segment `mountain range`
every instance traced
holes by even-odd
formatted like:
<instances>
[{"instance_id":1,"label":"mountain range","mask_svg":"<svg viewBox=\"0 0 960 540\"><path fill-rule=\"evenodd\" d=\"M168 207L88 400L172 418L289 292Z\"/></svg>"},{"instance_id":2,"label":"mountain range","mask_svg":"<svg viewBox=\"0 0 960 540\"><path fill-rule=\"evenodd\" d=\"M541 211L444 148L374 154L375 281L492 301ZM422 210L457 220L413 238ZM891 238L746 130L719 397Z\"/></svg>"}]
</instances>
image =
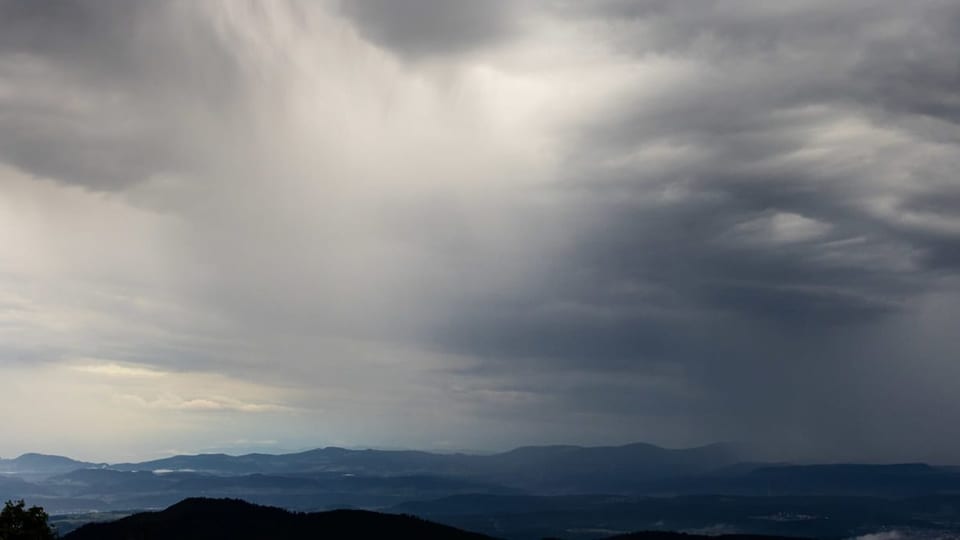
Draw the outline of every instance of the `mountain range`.
<instances>
[{"instance_id":1,"label":"mountain range","mask_svg":"<svg viewBox=\"0 0 960 540\"><path fill-rule=\"evenodd\" d=\"M740 462L735 451L727 445L717 444L694 448L673 450L642 443L620 446L604 447L554 446L521 447L507 452L489 455L443 454L418 451L356 450L331 447L284 455L252 454L237 456L214 454L178 456L148 462L115 464L111 469L131 471L185 470L218 474L278 474L328 472L370 475L414 475L423 474L482 479L487 482L557 491L572 489L587 479L599 489L604 490L634 486L637 481L647 481L675 476L697 474Z\"/></svg>"},{"instance_id":2,"label":"mountain range","mask_svg":"<svg viewBox=\"0 0 960 540\"><path fill-rule=\"evenodd\" d=\"M502 538L540 538L562 532L568 538L596 538L596 529L618 534L646 528L695 531L723 525L722 531L808 536L839 535L885 526L960 529L960 472L955 468L915 464L872 465L860 464L817 465L749 462L730 445L719 444L687 449L667 449L640 443L606 447L553 446L525 447L493 455L445 454L415 451L355 450L332 447L282 455L252 454L237 456L222 454L183 455L139 463L102 464L79 461L60 456L29 454L0 462L0 500L23 498L58 515L65 531L106 513L165 508L191 496L232 498L299 511L315 511L350 508L412 514ZM919 501L931 502L940 513L925 511ZM726 519L713 509L725 508Z\"/></svg>"}]
</instances>

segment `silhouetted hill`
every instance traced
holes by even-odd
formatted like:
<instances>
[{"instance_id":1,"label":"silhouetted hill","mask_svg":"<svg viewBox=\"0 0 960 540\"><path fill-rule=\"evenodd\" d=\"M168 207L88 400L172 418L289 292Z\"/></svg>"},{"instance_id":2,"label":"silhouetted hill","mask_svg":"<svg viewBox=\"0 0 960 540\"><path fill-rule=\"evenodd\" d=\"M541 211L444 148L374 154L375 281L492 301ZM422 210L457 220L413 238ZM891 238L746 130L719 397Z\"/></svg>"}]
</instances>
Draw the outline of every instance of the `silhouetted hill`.
<instances>
[{"instance_id":1,"label":"silhouetted hill","mask_svg":"<svg viewBox=\"0 0 960 540\"><path fill-rule=\"evenodd\" d=\"M491 538L412 517L356 510L341 510L317 513L294 513L277 508L256 505L233 499L207 499L195 498L185 500L159 512L141 513L109 523L88 524L65 536L65 540L264 540L327 538L401 539L414 538L426 540L482 540Z\"/></svg>"}]
</instances>

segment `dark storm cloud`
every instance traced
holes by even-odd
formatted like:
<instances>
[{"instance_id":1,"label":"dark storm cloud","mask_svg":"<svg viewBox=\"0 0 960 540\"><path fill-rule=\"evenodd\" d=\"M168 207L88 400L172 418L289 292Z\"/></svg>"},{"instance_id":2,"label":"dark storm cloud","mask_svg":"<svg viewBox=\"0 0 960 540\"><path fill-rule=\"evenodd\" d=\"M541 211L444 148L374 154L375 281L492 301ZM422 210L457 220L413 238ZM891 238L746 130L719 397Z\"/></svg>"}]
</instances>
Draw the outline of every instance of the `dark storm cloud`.
<instances>
[{"instance_id":1,"label":"dark storm cloud","mask_svg":"<svg viewBox=\"0 0 960 540\"><path fill-rule=\"evenodd\" d=\"M138 10L132 3L118 2L85 2L72 0L63 2L42 0L27 2L16 0L5 0L0 3L0 8L4 29L0 42L5 52L13 51L30 54L41 54L54 52L65 57L80 59L91 49L108 58L124 54L123 48L109 47L110 35L114 36L124 27L128 28L134 19L130 15Z\"/></svg>"},{"instance_id":2,"label":"dark storm cloud","mask_svg":"<svg viewBox=\"0 0 960 540\"><path fill-rule=\"evenodd\" d=\"M957 275L960 249L960 217L956 199L960 100L958 6L939 2L904 5L896 3L792 4L777 7L743 3L601 2L552 5L567 18L597 20L616 48L640 65L652 61L677 62L684 71L677 82L648 80L578 130L567 161L563 193L575 199L583 219L561 266L550 269L536 287L518 292L512 301L466 308L440 327L437 338L458 350L478 352L507 373L521 365L586 373L610 371L640 380L670 364L680 366L686 380L737 421L733 430L743 433L779 422L822 442L842 437L848 444L878 436L875 432L851 434L845 421L816 428L814 419L831 413L851 418L871 408L878 382L854 365L890 366L911 357L876 353L879 329L911 310L914 299L949 286L942 278ZM601 383L589 391L566 394L586 410L607 399ZM950 354L942 343L915 343L930 354Z\"/></svg>"},{"instance_id":3,"label":"dark storm cloud","mask_svg":"<svg viewBox=\"0 0 960 540\"><path fill-rule=\"evenodd\" d=\"M640 283L689 301L688 306L714 307L742 314L830 324L880 315L891 309L947 261L937 254L958 237L956 232L939 232L890 221L871 212L868 201L875 196L897 197L899 210L957 217L950 201L952 173L937 161L902 164L906 173L917 175L915 186L890 187L877 178L896 161L875 152L869 139L839 143L820 159L796 159L819 142L811 139L833 127L830 121L849 115L911 139L905 144L940 146L935 133L909 127L913 114L953 123L952 109L960 105L959 62L948 53L960 44L954 25L960 7L928 2L926 10L873 3L845 8L817 6L797 12L758 14L740 2L718 2L692 9L679 3L611 3L594 4L592 14L627 18L638 26L614 26L613 40L632 43L639 62L651 51L698 63L691 81L649 99L626 100L578 135L567 184L598 217L577 248L562 287L544 294L551 298L567 296L615 310L647 305L647 297L632 306L626 298L613 299L603 292L621 283ZM657 145L675 146L690 155L662 170L656 160L630 164L630 154ZM889 266L898 263L916 265L909 273ZM645 30L654 28L654 39L646 44ZM944 128L955 138L960 130ZM863 257L845 264L844 257ZM606 165L619 160L627 165Z\"/></svg>"},{"instance_id":4,"label":"dark storm cloud","mask_svg":"<svg viewBox=\"0 0 960 540\"><path fill-rule=\"evenodd\" d=\"M406 57L417 58L461 53L474 48L494 43L510 33L514 22L511 16L512 4L511 0L492 0L480 2L468 0L412 0L399 2L388 0L343 0L341 4L342 12L355 21L360 32L371 40Z\"/></svg>"},{"instance_id":5,"label":"dark storm cloud","mask_svg":"<svg viewBox=\"0 0 960 540\"><path fill-rule=\"evenodd\" d=\"M98 189L114 190L143 180L154 174L166 173L189 167L195 159L195 143L182 136L196 117L217 116L237 89L237 64L204 23L182 17L173 4L165 5L136 2L81 0L28 2L5 0L0 5L0 78L19 81L13 90L0 97L0 158L33 174Z\"/></svg>"}]
</instances>

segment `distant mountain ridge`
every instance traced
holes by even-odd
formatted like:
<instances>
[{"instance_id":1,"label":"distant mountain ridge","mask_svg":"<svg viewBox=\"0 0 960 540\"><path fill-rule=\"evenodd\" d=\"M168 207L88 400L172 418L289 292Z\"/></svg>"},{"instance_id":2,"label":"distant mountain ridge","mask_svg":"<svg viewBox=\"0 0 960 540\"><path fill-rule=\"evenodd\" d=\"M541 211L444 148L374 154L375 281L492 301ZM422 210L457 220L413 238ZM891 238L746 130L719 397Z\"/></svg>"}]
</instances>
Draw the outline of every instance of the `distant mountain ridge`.
<instances>
[{"instance_id":1,"label":"distant mountain ridge","mask_svg":"<svg viewBox=\"0 0 960 540\"><path fill-rule=\"evenodd\" d=\"M960 494L960 473L956 469L918 464L882 465L798 465L743 462L732 446L721 444L685 449L667 449L640 443L620 446L588 447L565 445L524 447L492 455L444 454L417 451L355 450L332 447L287 454L249 454L238 456L222 454L183 455L140 463L106 465L79 461L64 457L29 454L4 462L10 472L0 475L0 494L5 500L23 498L61 514L162 508L192 496L236 497L258 503L303 510L320 510L346 506L374 509L459 496L502 497L494 506L520 496L644 496L671 497L697 495L778 496L910 497Z\"/></svg>"},{"instance_id":2,"label":"distant mountain ridge","mask_svg":"<svg viewBox=\"0 0 960 540\"><path fill-rule=\"evenodd\" d=\"M743 461L730 444L718 443L689 448L669 449L646 443L632 443L618 446L586 446L564 445L524 446L495 454L440 453L415 450L356 450L332 446L285 454L254 453L238 455L220 453L204 454L183 454L149 461L118 463L94 463L57 455L28 453L12 459L0 459L0 472L13 473L30 472L61 473L90 468L107 468L124 471L171 471L184 470L228 474L324 471L358 469L397 472L402 468L404 473L428 471L434 473L446 467L457 467L466 461L471 465L496 464L500 466L525 465L533 460L563 461L571 464L580 461L615 460L651 463L661 466L704 468L715 468Z\"/></svg>"},{"instance_id":3,"label":"distant mountain ridge","mask_svg":"<svg viewBox=\"0 0 960 540\"><path fill-rule=\"evenodd\" d=\"M26 453L12 459L0 459L0 473L28 475L43 475L63 473L80 469L105 467L107 464L99 464L75 460L64 456L35 453Z\"/></svg>"},{"instance_id":4,"label":"distant mountain ridge","mask_svg":"<svg viewBox=\"0 0 960 540\"><path fill-rule=\"evenodd\" d=\"M183 455L140 463L114 464L111 469L130 471L194 471L218 474L280 474L322 472L338 472L344 474L385 475L404 475L425 474L479 479L508 486L560 492L577 491L589 480L594 491L618 491L642 482L675 476L693 475L737 463L741 460L730 446L720 444L684 449L666 449L643 442L620 446L596 447L566 446L530 446L492 455L442 454L418 451L372 450L352 450L330 447L291 454L249 454L238 456L222 454Z\"/></svg>"}]
</instances>

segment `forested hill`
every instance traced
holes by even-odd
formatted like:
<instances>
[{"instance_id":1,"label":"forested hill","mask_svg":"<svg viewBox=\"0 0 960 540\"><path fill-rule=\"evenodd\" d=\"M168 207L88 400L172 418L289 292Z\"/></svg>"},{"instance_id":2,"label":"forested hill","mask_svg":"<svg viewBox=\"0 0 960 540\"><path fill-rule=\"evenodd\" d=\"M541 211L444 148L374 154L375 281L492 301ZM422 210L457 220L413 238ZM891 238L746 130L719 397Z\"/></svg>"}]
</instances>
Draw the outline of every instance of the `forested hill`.
<instances>
[{"instance_id":1,"label":"forested hill","mask_svg":"<svg viewBox=\"0 0 960 540\"><path fill-rule=\"evenodd\" d=\"M322 538L331 540L345 539L496 540L492 537L428 521L412 516L357 510L340 510L312 513L296 513L278 508L258 505L235 499L190 498L161 511L136 514L113 522L88 524L65 536L64 540L288 540ZM608 538L607 540L798 540L782 536L738 535L709 536L661 531L646 531Z\"/></svg>"},{"instance_id":2,"label":"forested hill","mask_svg":"<svg viewBox=\"0 0 960 540\"><path fill-rule=\"evenodd\" d=\"M88 524L65 536L66 540L266 540L324 538L404 539L413 538L425 540L489 540L490 537L430 522L414 517L356 510L342 510L314 513L295 513L277 508L256 505L239 500L193 498L185 500L159 512L141 513L109 523Z\"/></svg>"}]
</instances>

